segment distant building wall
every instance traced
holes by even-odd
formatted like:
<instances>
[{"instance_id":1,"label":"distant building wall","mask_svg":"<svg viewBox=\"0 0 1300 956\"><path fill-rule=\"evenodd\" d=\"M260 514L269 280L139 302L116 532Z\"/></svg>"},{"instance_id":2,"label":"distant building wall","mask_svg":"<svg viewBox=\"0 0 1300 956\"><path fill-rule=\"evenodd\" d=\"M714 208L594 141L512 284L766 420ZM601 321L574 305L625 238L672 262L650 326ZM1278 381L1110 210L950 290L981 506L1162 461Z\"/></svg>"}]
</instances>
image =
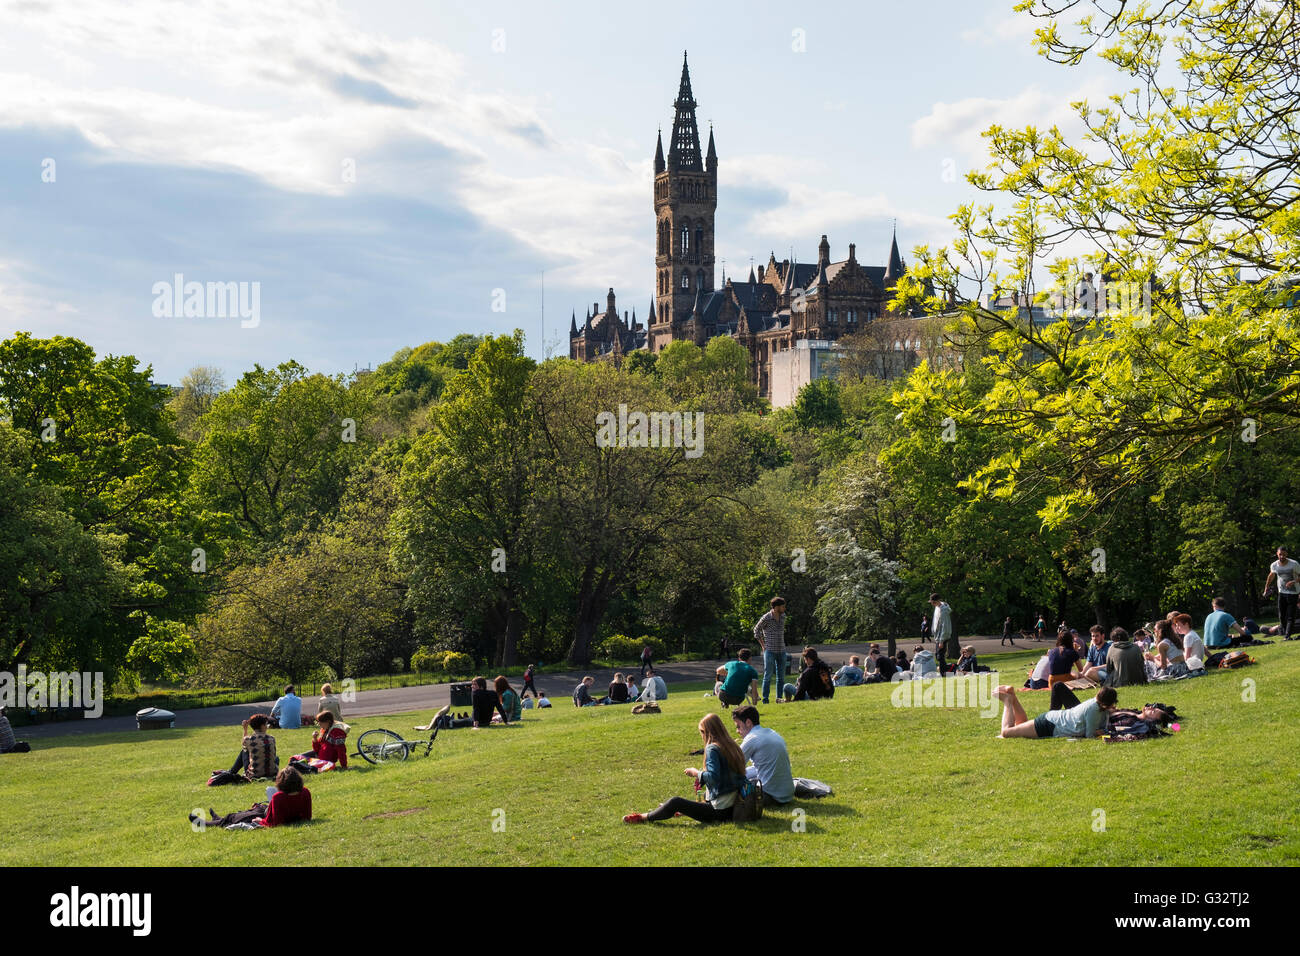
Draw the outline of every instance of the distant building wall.
<instances>
[{"instance_id":1,"label":"distant building wall","mask_svg":"<svg viewBox=\"0 0 1300 956\"><path fill-rule=\"evenodd\" d=\"M834 376L834 342L819 340L798 340L793 348L778 352L772 356L771 399L774 408L787 407L793 404L800 390L815 379Z\"/></svg>"}]
</instances>

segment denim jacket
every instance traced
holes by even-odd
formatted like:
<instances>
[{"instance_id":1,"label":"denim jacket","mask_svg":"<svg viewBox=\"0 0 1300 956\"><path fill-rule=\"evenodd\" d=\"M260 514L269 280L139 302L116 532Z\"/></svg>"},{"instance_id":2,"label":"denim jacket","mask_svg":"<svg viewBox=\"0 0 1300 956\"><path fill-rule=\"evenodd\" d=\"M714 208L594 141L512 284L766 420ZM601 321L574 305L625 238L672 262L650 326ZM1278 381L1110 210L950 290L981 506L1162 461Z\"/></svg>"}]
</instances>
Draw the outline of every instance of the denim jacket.
<instances>
[{"instance_id":1,"label":"denim jacket","mask_svg":"<svg viewBox=\"0 0 1300 956\"><path fill-rule=\"evenodd\" d=\"M735 773L729 767L720 747L715 744L709 744L705 749L705 768L699 776L700 783L705 789L707 799L712 803L729 793L739 790L746 782L745 772Z\"/></svg>"}]
</instances>

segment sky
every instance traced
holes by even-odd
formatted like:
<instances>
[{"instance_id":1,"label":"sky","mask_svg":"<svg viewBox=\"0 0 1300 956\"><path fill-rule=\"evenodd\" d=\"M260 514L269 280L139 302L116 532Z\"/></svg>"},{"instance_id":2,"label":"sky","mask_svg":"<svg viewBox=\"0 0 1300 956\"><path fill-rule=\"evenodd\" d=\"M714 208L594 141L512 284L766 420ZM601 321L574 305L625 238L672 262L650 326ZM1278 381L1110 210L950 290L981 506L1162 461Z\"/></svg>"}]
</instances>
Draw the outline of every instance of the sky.
<instances>
[{"instance_id":1,"label":"sky","mask_svg":"<svg viewBox=\"0 0 1300 956\"><path fill-rule=\"evenodd\" d=\"M1033 53L1033 18L1012 12L1012 0L914 3L553 3L265 0L59 2L0 0L0 334L75 335L103 354L131 354L173 385L194 365L216 366L230 384L247 369L292 360L329 375L375 366L401 348L466 332L493 335L523 329L530 355L567 354L569 321L614 288L619 306L645 318L654 285L652 167L656 130L670 131L684 50L688 53L703 142L712 121L720 163L715 255L737 279L770 254L812 261L822 233L838 261L852 241L863 263L884 265L894 224L905 260L914 246L943 247L954 236L947 218L961 203L982 199L962 176L987 162L980 132L993 124L1079 129L1070 102L1097 102L1123 84L1101 66L1061 67ZM243 313L208 298L209 284L246 293ZM187 282L201 284L194 310L184 309Z\"/></svg>"}]
</instances>

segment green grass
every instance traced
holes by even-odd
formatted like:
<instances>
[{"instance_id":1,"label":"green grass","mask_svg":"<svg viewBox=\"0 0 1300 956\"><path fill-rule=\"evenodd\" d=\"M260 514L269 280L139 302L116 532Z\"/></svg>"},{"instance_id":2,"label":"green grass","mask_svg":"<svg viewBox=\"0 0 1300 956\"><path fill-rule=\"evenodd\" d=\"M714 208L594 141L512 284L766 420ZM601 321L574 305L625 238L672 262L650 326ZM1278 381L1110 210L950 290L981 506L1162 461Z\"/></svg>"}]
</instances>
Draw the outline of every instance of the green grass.
<instances>
[{"instance_id":1,"label":"green grass","mask_svg":"<svg viewBox=\"0 0 1300 956\"><path fill-rule=\"evenodd\" d=\"M1179 706L1184 730L1167 739L1128 744L994 739L998 723L971 710L895 708L889 687L842 688L833 700L764 707L764 721L787 738L796 773L830 782L836 795L796 805L806 813L806 832L795 832L792 811L768 812L754 825L703 827L686 820L643 826L624 825L622 815L692 791L682 768L699 763L697 721L718 704L699 689L674 688L661 716L633 716L627 708L528 710L521 726L443 733L431 757L310 778L317 818L310 824L264 832L191 831L186 811L211 805L223 812L246 807L261 795L261 786L206 788L208 770L229 765L238 746L238 728L122 733L38 740L30 755L0 757L0 795L6 838L0 846L0 865L117 865L610 864L879 864L936 865L1293 865L1300 861L1300 798L1294 785L1300 705L1300 644L1250 649L1260 666L1167 685L1120 689L1121 706L1159 699ZM380 725L407 734L425 712L356 720L354 734ZM281 757L307 747L307 730L276 732ZM1037 648L1006 657L1005 681L1016 685ZM1031 716L1047 706L1044 691L1023 695ZM1256 702L1243 702L1243 679L1255 682ZM496 809L504 810L504 833L492 830ZM1104 833L1092 829L1098 808L1106 813Z\"/></svg>"}]
</instances>

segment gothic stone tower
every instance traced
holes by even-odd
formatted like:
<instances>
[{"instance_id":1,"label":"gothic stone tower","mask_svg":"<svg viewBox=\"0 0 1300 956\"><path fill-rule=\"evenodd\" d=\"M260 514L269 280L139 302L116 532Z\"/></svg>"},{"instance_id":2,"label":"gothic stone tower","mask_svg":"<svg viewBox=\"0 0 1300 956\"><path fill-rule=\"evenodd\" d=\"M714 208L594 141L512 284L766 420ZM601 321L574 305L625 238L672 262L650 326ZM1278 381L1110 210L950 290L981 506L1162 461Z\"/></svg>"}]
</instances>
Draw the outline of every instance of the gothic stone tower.
<instances>
[{"instance_id":1,"label":"gothic stone tower","mask_svg":"<svg viewBox=\"0 0 1300 956\"><path fill-rule=\"evenodd\" d=\"M649 329L649 348L656 353L676 337L682 337L698 296L714 290L714 224L717 199L717 158L711 128L706 155L702 158L689 72L685 54L668 157L664 158L661 134L658 140L655 159L654 204L656 216L656 273L655 318Z\"/></svg>"}]
</instances>

